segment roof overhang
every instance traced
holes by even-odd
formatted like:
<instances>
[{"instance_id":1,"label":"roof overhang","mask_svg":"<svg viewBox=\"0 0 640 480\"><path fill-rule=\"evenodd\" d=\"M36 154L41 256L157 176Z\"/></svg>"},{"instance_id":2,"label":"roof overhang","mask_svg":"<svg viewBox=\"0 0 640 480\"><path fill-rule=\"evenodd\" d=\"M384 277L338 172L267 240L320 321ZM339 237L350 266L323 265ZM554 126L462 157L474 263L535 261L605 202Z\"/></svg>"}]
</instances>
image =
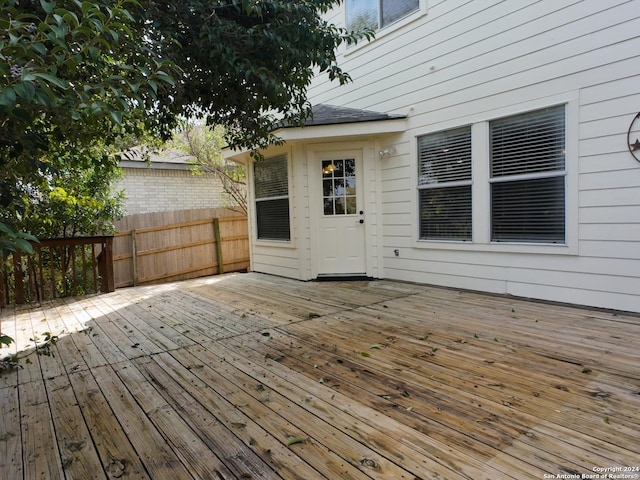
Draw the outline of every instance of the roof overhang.
<instances>
[{"instance_id":1,"label":"roof overhang","mask_svg":"<svg viewBox=\"0 0 640 480\"><path fill-rule=\"evenodd\" d=\"M141 169L154 170L179 170L184 171L189 170L190 166L191 165L183 163L165 162L156 162L152 161L148 162L143 160L121 160L118 165L121 168Z\"/></svg>"},{"instance_id":2,"label":"roof overhang","mask_svg":"<svg viewBox=\"0 0 640 480\"><path fill-rule=\"evenodd\" d=\"M405 131L406 127L406 118L400 118L382 120L368 121L364 121L353 123L346 123L323 125L314 125L295 128L282 128L275 131L276 135L286 141L311 140L315 140L332 138L360 136L373 136L385 134L399 133Z\"/></svg>"},{"instance_id":3,"label":"roof overhang","mask_svg":"<svg viewBox=\"0 0 640 480\"><path fill-rule=\"evenodd\" d=\"M281 126L273 130L273 134L286 142L326 141L332 139L361 138L405 132L407 120L406 116L388 114L338 107L319 105L317 108L318 115L313 117L310 122L301 127L287 126ZM250 150L227 150L222 151L226 159L233 160L247 154Z\"/></svg>"}]
</instances>

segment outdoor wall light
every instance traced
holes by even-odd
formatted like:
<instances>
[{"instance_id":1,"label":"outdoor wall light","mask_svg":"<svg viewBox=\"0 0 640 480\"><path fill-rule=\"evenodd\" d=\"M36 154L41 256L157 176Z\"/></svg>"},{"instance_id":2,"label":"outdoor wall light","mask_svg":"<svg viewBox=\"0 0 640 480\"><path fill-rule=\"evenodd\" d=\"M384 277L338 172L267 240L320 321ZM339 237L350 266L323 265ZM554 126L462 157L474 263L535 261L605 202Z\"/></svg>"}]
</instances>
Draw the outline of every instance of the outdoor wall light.
<instances>
[{"instance_id":1,"label":"outdoor wall light","mask_svg":"<svg viewBox=\"0 0 640 480\"><path fill-rule=\"evenodd\" d=\"M386 156L395 154L396 152L396 148L392 146L380 151L379 152L380 159Z\"/></svg>"}]
</instances>

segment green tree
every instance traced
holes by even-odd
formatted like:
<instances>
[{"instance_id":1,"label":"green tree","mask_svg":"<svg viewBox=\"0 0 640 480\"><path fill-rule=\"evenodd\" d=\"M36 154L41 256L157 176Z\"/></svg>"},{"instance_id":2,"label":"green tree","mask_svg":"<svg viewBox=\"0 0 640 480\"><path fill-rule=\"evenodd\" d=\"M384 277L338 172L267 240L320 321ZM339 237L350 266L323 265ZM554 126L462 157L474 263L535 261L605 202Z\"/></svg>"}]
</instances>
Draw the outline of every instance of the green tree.
<instances>
[{"instance_id":1,"label":"green tree","mask_svg":"<svg viewBox=\"0 0 640 480\"><path fill-rule=\"evenodd\" d=\"M171 91L175 101L168 106L169 112L189 118L206 116L207 124L224 126L230 147L253 149L279 140L271 134L275 122L299 124L312 112L305 93L314 75L324 73L342 85L351 79L336 63L335 50L344 42L351 44L364 37L371 38L373 31L355 32L336 27L322 18L322 14L339 4L341 0L189 0L181 2L163 0L146 3L145 16L151 26L149 35L154 44L162 44L163 52L182 71Z\"/></svg>"},{"instance_id":2,"label":"green tree","mask_svg":"<svg viewBox=\"0 0 640 480\"><path fill-rule=\"evenodd\" d=\"M149 131L162 133L161 122L154 114L164 85L169 86L174 81L168 72L175 74L176 70L149 45L137 38L132 28L140 22L133 19L132 12L139 5L129 0L119 0L107 2L0 0L0 215L13 227L22 229L28 208L43 203L48 194L46 184L51 188L60 187L60 179L93 167L105 173L116 168L117 159L113 154L113 146L124 136L140 136ZM36 200L30 203L24 199Z\"/></svg>"},{"instance_id":3,"label":"green tree","mask_svg":"<svg viewBox=\"0 0 640 480\"><path fill-rule=\"evenodd\" d=\"M113 185L121 174L116 162L116 156L107 154L108 150L104 145L98 144L92 149L84 154L86 160L71 158L71 154L77 154L76 150L55 149L48 162L52 167L47 175L40 176L29 183L18 185L20 195L0 219L13 222L14 227L29 232L39 238L52 238L110 234L114 232L113 220L122 216L123 192L114 192ZM96 162L90 161L102 155L108 157Z\"/></svg>"},{"instance_id":4,"label":"green tree","mask_svg":"<svg viewBox=\"0 0 640 480\"><path fill-rule=\"evenodd\" d=\"M226 207L236 210L245 215L248 213L247 203L246 172L244 166L225 160L222 154L222 149L226 146L225 131L223 126L210 127L200 122L184 122L184 124L168 145L183 151L192 157L191 164L191 170L193 174L198 175L205 173L213 175L221 184L226 198Z\"/></svg>"},{"instance_id":5,"label":"green tree","mask_svg":"<svg viewBox=\"0 0 640 480\"><path fill-rule=\"evenodd\" d=\"M338 28L323 20L321 15L337 4L340 0L184 0L102 0L93 2L77 0L0 0L0 206L7 206L13 199L18 185L28 183L52 170L48 155L56 144L67 142L68 147L82 152L98 139L108 145L123 136L141 136L144 132L167 139L181 118L204 117L207 123L225 126L229 146L253 149L278 140L271 133L275 122L300 123L310 112L306 90L315 74L324 72L340 83L348 82L349 76L336 65L335 49L344 42L353 43L364 35ZM97 164L106 158L101 155L90 161ZM81 158L79 154L68 157L74 161Z\"/></svg>"}]
</instances>

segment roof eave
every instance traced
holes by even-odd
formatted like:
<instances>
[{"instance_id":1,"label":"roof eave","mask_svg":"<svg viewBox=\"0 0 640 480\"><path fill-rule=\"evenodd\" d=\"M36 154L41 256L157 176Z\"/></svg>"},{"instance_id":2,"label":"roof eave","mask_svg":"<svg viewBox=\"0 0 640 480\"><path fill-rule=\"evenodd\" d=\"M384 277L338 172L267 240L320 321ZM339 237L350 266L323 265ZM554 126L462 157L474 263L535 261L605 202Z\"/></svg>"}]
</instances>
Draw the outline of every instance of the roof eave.
<instances>
[{"instance_id":1,"label":"roof eave","mask_svg":"<svg viewBox=\"0 0 640 480\"><path fill-rule=\"evenodd\" d=\"M367 137L398 133L403 133L406 129L407 117L388 118L387 119L346 123L340 123L321 125L309 125L301 127L282 127L272 132L286 142L311 141L323 140L335 138L354 137ZM223 153L224 159L237 160L252 150L246 149L234 150L226 149Z\"/></svg>"}]
</instances>

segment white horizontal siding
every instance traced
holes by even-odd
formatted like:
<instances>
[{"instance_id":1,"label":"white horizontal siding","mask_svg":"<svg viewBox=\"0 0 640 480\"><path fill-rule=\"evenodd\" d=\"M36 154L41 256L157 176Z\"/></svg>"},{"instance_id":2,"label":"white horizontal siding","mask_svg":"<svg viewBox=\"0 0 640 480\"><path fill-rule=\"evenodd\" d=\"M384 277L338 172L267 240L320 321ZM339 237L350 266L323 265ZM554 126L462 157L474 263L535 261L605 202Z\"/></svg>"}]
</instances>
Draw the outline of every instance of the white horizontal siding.
<instances>
[{"instance_id":1,"label":"white horizontal siding","mask_svg":"<svg viewBox=\"0 0 640 480\"><path fill-rule=\"evenodd\" d=\"M355 81L341 88L319 76L310 91L312 102L408 114L408 131L396 144L397 154L380 162L380 227L385 277L627 310L640 311L640 164L629 154L626 144L626 130L640 107L640 0L482 1L449 0L428 2L428 14L366 45L342 52L339 62ZM572 250L556 249L528 255L524 245L519 254L497 245L468 243L439 246L416 241L417 206L415 137L428 132L490 120L511 110L534 109L564 95L575 99L577 124L567 126L578 134L575 144L568 146L574 156L570 197L577 207L568 221L576 233L577 243ZM342 22L342 14L334 12L332 20Z\"/></svg>"}]
</instances>

